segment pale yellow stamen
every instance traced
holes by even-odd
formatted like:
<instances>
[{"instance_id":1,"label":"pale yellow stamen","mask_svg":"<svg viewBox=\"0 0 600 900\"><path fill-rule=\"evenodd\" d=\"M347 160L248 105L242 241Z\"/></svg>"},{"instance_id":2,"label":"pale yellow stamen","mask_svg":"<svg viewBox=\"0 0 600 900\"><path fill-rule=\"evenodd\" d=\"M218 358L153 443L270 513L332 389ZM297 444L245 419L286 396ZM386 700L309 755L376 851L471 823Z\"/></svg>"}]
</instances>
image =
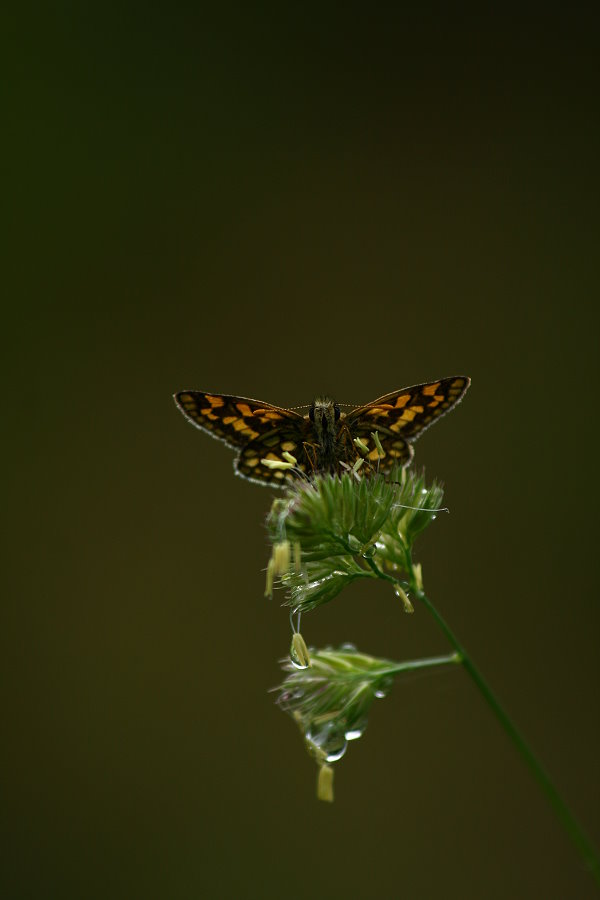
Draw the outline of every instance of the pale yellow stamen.
<instances>
[{"instance_id":1,"label":"pale yellow stamen","mask_svg":"<svg viewBox=\"0 0 600 900\"><path fill-rule=\"evenodd\" d=\"M370 452L368 446L364 440L359 437L353 439L353 442L361 452L366 453Z\"/></svg>"},{"instance_id":2,"label":"pale yellow stamen","mask_svg":"<svg viewBox=\"0 0 600 900\"><path fill-rule=\"evenodd\" d=\"M272 598L273 592L273 582L275 571L275 561L273 557L271 557L268 562L266 574L266 584L264 596Z\"/></svg>"},{"instance_id":3,"label":"pale yellow stamen","mask_svg":"<svg viewBox=\"0 0 600 900\"><path fill-rule=\"evenodd\" d=\"M299 632L294 632L290 654L293 663L298 667L303 669L310 667L311 663L309 652L305 642L302 636Z\"/></svg>"},{"instance_id":4,"label":"pale yellow stamen","mask_svg":"<svg viewBox=\"0 0 600 900\"><path fill-rule=\"evenodd\" d=\"M287 574L290 566L290 545L289 541L283 541L274 545L273 550L274 570L274 575L282 575Z\"/></svg>"},{"instance_id":5,"label":"pale yellow stamen","mask_svg":"<svg viewBox=\"0 0 600 900\"><path fill-rule=\"evenodd\" d=\"M413 564L413 572L418 590L422 591L423 587L422 570L421 563Z\"/></svg>"},{"instance_id":6,"label":"pale yellow stamen","mask_svg":"<svg viewBox=\"0 0 600 900\"><path fill-rule=\"evenodd\" d=\"M394 588L396 595L400 598L402 602L406 613L414 613L414 608L411 602L406 593L400 585L396 584Z\"/></svg>"},{"instance_id":7,"label":"pale yellow stamen","mask_svg":"<svg viewBox=\"0 0 600 900\"><path fill-rule=\"evenodd\" d=\"M285 462L280 460L268 459L261 459L261 463L268 468L278 470L282 470L294 468L294 464L289 462Z\"/></svg>"},{"instance_id":8,"label":"pale yellow stamen","mask_svg":"<svg viewBox=\"0 0 600 900\"><path fill-rule=\"evenodd\" d=\"M283 458L292 465L295 466L297 465L297 459L291 453L287 451L283 451L282 454Z\"/></svg>"},{"instance_id":9,"label":"pale yellow stamen","mask_svg":"<svg viewBox=\"0 0 600 900\"><path fill-rule=\"evenodd\" d=\"M317 799L327 802L333 802L334 798L333 787L333 768L327 765L320 766L317 787Z\"/></svg>"},{"instance_id":10,"label":"pale yellow stamen","mask_svg":"<svg viewBox=\"0 0 600 900\"><path fill-rule=\"evenodd\" d=\"M376 432L370 433L373 439L380 459L386 455L381 444L377 430Z\"/></svg>"}]
</instances>

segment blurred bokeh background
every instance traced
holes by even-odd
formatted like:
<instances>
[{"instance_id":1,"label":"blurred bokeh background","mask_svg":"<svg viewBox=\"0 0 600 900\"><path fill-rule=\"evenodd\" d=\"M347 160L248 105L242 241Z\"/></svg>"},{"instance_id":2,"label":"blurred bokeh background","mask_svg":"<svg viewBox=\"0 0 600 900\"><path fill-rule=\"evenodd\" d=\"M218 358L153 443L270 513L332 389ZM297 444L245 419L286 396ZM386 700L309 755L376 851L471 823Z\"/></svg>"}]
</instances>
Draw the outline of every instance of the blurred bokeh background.
<instances>
[{"instance_id":1,"label":"blurred bokeh background","mask_svg":"<svg viewBox=\"0 0 600 900\"><path fill-rule=\"evenodd\" d=\"M8 222L5 305L7 531L3 617L3 897L345 897L588 898L595 887L545 800L463 672L451 670L404 680L374 710L366 733L336 766L336 801L331 807L315 800L316 771L292 722L272 704L289 638L287 612L263 597L267 551L264 521L273 493L233 477L231 452L188 426L171 401L173 391L190 388L245 395L288 406L308 403L320 392L357 405L405 385L463 372L474 380L465 402L417 443L416 462L445 483L450 515L440 517L416 545L427 588L532 744L591 837L600 840L598 757L597 435L597 65L589 21L577 20L458 15L234 4L215 10L163 4L109 7L70 4L32 11L5 24L9 101L6 110L4 187ZM385 586L368 583L305 618L302 632L313 646L352 640L365 652L400 660L448 650L423 608L409 618Z\"/></svg>"}]
</instances>

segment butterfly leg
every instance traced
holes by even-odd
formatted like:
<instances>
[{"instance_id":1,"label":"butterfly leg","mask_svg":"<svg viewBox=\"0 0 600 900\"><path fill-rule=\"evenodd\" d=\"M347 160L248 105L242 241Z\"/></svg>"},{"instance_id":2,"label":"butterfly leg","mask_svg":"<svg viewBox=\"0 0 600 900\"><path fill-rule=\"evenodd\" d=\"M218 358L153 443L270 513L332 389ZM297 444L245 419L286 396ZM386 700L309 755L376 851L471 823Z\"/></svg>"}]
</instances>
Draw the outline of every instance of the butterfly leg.
<instances>
[{"instance_id":1,"label":"butterfly leg","mask_svg":"<svg viewBox=\"0 0 600 900\"><path fill-rule=\"evenodd\" d=\"M303 442L303 448L307 458L312 470L312 474L315 475L318 473L317 456L317 449L318 449L316 445L308 442Z\"/></svg>"},{"instance_id":2,"label":"butterfly leg","mask_svg":"<svg viewBox=\"0 0 600 900\"><path fill-rule=\"evenodd\" d=\"M364 469L361 467L361 474L365 472L374 473L375 469L369 459L360 452L354 443L351 430L346 423L343 423L340 429L339 438L339 451L338 458L345 461L346 465L352 466L355 465L358 459L363 459Z\"/></svg>"}]
</instances>

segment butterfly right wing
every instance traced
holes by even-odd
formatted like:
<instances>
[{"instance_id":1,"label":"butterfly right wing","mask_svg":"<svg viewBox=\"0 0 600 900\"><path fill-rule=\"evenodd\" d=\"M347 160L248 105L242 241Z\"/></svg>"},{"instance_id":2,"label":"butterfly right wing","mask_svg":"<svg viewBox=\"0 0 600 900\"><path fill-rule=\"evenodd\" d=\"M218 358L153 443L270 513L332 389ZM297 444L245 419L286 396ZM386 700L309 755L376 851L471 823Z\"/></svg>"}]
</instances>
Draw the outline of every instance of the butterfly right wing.
<instances>
[{"instance_id":1,"label":"butterfly right wing","mask_svg":"<svg viewBox=\"0 0 600 900\"><path fill-rule=\"evenodd\" d=\"M361 437L372 447L371 433L376 431L386 456L379 463L377 449L371 449L367 457L370 462L378 464L380 471L386 472L396 465L406 466L410 463L414 452L412 444L422 432L460 402L470 384L470 379L465 376L453 376L435 381L401 389L383 396L372 402L350 412L345 418L345 423L353 437Z\"/></svg>"}]
</instances>

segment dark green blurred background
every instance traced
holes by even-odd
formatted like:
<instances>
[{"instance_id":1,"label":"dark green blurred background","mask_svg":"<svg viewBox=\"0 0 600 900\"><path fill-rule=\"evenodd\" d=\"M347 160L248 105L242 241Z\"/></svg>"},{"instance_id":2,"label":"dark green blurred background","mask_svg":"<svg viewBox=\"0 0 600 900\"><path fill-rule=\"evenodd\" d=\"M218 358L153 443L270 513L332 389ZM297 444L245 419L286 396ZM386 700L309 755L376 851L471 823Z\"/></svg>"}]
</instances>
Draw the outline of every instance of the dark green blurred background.
<instances>
[{"instance_id":1,"label":"dark green blurred background","mask_svg":"<svg viewBox=\"0 0 600 900\"><path fill-rule=\"evenodd\" d=\"M287 613L262 597L267 549L263 521L273 493L233 477L231 452L188 426L170 400L174 390L190 388L237 393L295 407L324 392L356 405L408 384L464 372L474 380L464 404L419 441L416 461L445 483L450 515L439 518L416 545L427 588L525 732L591 836L600 840L599 794L597 524L597 69L589 21L497 19L271 6L188 9L167 4L109 9L63 5L8 24L5 190L9 221L5 329L9 525L4 622L3 768L7 897L345 897L588 898L594 885L529 775L463 672L456 670L406 680L373 710L367 733L336 767L336 803L319 805L314 796L316 771L293 724L266 693L280 678L277 662L290 645ZM391 592L369 582L305 618L302 631L312 645L353 640L366 652L398 659L445 652L448 645L421 608L408 618Z\"/></svg>"}]
</instances>

